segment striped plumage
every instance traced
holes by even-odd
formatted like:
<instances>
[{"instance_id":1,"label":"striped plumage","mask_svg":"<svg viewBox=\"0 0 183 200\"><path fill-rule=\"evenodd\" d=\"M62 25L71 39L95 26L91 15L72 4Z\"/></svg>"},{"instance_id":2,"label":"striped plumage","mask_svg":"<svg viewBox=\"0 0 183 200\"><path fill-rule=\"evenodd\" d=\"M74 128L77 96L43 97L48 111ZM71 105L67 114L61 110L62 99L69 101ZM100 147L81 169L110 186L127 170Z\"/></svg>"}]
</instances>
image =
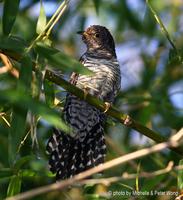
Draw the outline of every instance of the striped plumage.
<instances>
[{"instance_id":1,"label":"striped plumage","mask_svg":"<svg viewBox=\"0 0 183 200\"><path fill-rule=\"evenodd\" d=\"M62 131L55 129L53 135L49 140L47 146L47 151L50 155L49 165L52 172L56 174L57 179L63 179L68 178L83 171L99 164L103 163L106 152L106 148L104 136L104 125L106 117L104 113L82 100L71 94L68 94L64 108L64 116L67 123L72 129L72 135L64 134ZM91 76L90 76L73 73L70 81L71 83L106 102L112 103L116 95L120 88L120 80L121 80L119 64L116 58L114 41L110 33L105 27L95 25L90 27L84 32L82 32L82 38L87 46L87 50L81 58L80 60L83 65L95 73Z\"/></svg>"}]
</instances>

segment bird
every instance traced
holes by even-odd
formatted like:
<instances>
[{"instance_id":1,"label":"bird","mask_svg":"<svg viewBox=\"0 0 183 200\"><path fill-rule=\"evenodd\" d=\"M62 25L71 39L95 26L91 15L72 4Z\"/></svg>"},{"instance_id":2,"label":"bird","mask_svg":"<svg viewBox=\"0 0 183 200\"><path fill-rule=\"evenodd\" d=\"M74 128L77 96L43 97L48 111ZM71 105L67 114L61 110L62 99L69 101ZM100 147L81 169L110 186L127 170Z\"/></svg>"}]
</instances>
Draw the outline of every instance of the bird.
<instances>
[{"instance_id":1,"label":"bird","mask_svg":"<svg viewBox=\"0 0 183 200\"><path fill-rule=\"evenodd\" d=\"M66 124L70 127L72 132L69 134L64 133L63 131L56 128L53 129L53 134L48 141L46 148L47 152L49 155L49 163L50 171L56 174L56 180L71 178L73 176L98 165L104 163L106 152L106 147L104 133L104 127L106 120L106 113L101 111L88 103L84 100L82 100L69 92L66 96L66 100L64 106L63 113ZM78 34L82 35L82 40L86 46L86 52L81 57L79 61L87 68L94 73L91 75L84 75L73 72L70 78L70 83L88 93L105 102L106 102L106 105L111 105L120 89L121 83L121 76L119 63L116 56L114 40L110 32L106 27L99 25L93 25L88 27L85 31L79 31Z\"/></svg>"}]
</instances>

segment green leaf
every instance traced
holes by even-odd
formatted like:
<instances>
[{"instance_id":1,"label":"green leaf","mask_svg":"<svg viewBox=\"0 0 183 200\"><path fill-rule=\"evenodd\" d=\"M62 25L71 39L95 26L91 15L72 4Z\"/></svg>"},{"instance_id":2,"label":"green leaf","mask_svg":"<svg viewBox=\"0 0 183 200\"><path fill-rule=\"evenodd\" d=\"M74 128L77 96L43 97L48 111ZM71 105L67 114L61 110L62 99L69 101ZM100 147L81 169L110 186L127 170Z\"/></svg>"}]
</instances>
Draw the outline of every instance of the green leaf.
<instances>
[{"instance_id":1,"label":"green leaf","mask_svg":"<svg viewBox=\"0 0 183 200\"><path fill-rule=\"evenodd\" d=\"M150 9L148 8L150 7L146 7L146 9L143 22L143 29L146 34L150 36L154 36L153 35L156 30L156 24L154 18Z\"/></svg>"},{"instance_id":2,"label":"green leaf","mask_svg":"<svg viewBox=\"0 0 183 200\"><path fill-rule=\"evenodd\" d=\"M77 72L81 74L85 74L89 75L93 74L92 72L85 67L80 63L74 59L69 56L58 50L48 46L42 43L38 43L35 48L38 54L43 57L47 59L48 63L53 66L53 67L61 70L64 72Z\"/></svg>"},{"instance_id":3,"label":"green leaf","mask_svg":"<svg viewBox=\"0 0 183 200\"><path fill-rule=\"evenodd\" d=\"M36 172L32 170L26 170L28 169L24 170L21 170L21 173L22 177L32 177L36 176Z\"/></svg>"},{"instance_id":4,"label":"green leaf","mask_svg":"<svg viewBox=\"0 0 183 200\"><path fill-rule=\"evenodd\" d=\"M153 190L158 187L159 183L163 182L163 178L164 179L166 175L163 174L163 175L153 177L153 178L149 180L150 179L145 179L143 183L143 185L141 185L141 191L149 191Z\"/></svg>"},{"instance_id":5,"label":"green leaf","mask_svg":"<svg viewBox=\"0 0 183 200\"><path fill-rule=\"evenodd\" d=\"M101 1L99 0L93 0L93 4L94 4L97 15L99 12L99 8Z\"/></svg>"},{"instance_id":6,"label":"green leaf","mask_svg":"<svg viewBox=\"0 0 183 200\"><path fill-rule=\"evenodd\" d=\"M18 160L17 161L14 167L14 169L18 170L21 169L21 168L24 164L28 162L34 158L34 156L28 155L30 156L25 156L21 158Z\"/></svg>"},{"instance_id":7,"label":"green leaf","mask_svg":"<svg viewBox=\"0 0 183 200\"><path fill-rule=\"evenodd\" d=\"M7 197L14 196L16 194L20 193L21 187L21 185L22 181L20 176L13 176L10 180L10 181L7 192Z\"/></svg>"},{"instance_id":8,"label":"green leaf","mask_svg":"<svg viewBox=\"0 0 183 200\"><path fill-rule=\"evenodd\" d=\"M46 79L44 79L44 90L46 102L51 108L54 104L55 95L54 91L54 87L53 83L49 81Z\"/></svg>"},{"instance_id":9,"label":"green leaf","mask_svg":"<svg viewBox=\"0 0 183 200\"><path fill-rule=\"evenodd\" d=\"M141 166L141 162L139 162L137 168L136 180L135 181L136 191L139 191L139 175Z\"/></svg>"},{"instance_id":10,"label":"green leaf","mask_svg":"<svg viewBox=\"0 0 183 200\"><path fill-rule=\"evenodd\" d=\"M183 188L183 168L182 170L178 170L178 175L177 179L178 185L179 190L182 190ZM183 159L179 161L179 166L183 166Z\"/></svg>"},{"instance_id":11,"label":"green leaf","mask_svg":"<svg viewBox=\"0 0 183 200\"><path fill-rule=\"evenodd\" d=\"M9 137L9 159L11 164L15 163L17 154L18 147L24 134L26 126L26 118L28 110L28 108L22 107L17 107L16 103L13 108L12 120L11 125ZM22 98L24 96L30 95L31 91L32 70L32 64L31 60L28 56L24 56L21 61L21 66L19 79L17 85L17 91L21 94ZM23 102L22 103L20 98L19 100L22 104Z\"/></svg>"},{"instance_id":12,"label":"green leaf","mask_svg":"<svg viewBox=\"0 0 183 200\"><path fill-rule=\"evenodd\" d=\"M27 93L31 94L31 88L32 72L32 62L30 57L25 55L20 62L21 62L21 68L19 78L18 85L18 89L21 88L21 89L24 88L26 89L26 91L25 95L27 95Z\"/></svg>"},{"instance_id":13,"label":"green leaf","mask_svg":"<svg viewBox=\"0 0 183 200\"><path fill-rule=\"evenodd\" d=\"M4 94L2 95L0 95L0 104L2 104L2 106L5 102L9 102L10 103L19 110L20 113L22 109L23 110L29 110L34 114L39 115L44 119L50 123L50 124L59 128L66 132L70 131L69 130L67 126L64 122L60 117L60 116L55 110L50 108L45 104L35 99L28 95L25 96L21 90L17 91L14 90L4 91L1 90L0 93Z\"/></svg>"},{"instance_id":14,"label":"green leaf","mask_svg":"<svg viewBox=\"0 0 183 200\"><path fill-rule=\"evenodd\" d=\"M40 67L36 62L36 67L34 71L32 85L32 95L34 98L39 99L41 93L42 83L43 82L42 79L43 75L40 69L41 65Z\"/></svg>"},{"instance_id":15,"label":"green leaf","mask_svg":"<svg viewBox=\"0 0 183 200\"><path fill-rule=\"evenodd\" d=\"M22 38L16 37L10 36L12 37L0 37L0 49L4 51L8 50L10 51L14 51L18 53L23 53L26 46L25 42Z\"/></svg>"},{"instance_id":16,"label":"green leaf","mask_svg":"<svg viewBox=\"0 0 183 200\"><path fill-rule=\"evenodd\" d=\"M47 21L45 12L44 7L42 1L42 0L40 2L40 12L39 17L37 22L36 33L39 34L44 31L46 25L46 21Z\"/></svg>"},{"instance_id":17,"label":"green leaf","mask_svg":"<svg viewBox=\"0 0 183 200\"><path fill-rule=\"evenodd\" d=\"M3 12L3 19L2 17L3 24L2 22L3 27L3 31L4 35L9 35L9 34L11 31L17 15L19 7L19 4L20 0L5 0Z\"/></svg>"}]
</instances>

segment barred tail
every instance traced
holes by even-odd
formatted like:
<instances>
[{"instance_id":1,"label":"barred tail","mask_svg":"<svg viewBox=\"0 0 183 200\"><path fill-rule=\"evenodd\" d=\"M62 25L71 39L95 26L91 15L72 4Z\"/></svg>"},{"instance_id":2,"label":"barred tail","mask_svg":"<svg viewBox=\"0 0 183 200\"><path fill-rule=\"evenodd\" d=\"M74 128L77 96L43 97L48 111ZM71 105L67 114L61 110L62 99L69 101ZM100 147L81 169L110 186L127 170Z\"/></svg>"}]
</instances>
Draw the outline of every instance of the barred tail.
<instances>
[{"instance_id":1,"label":"barred tail","mask_svg":"<svg viewBox=\"0 0 183 200\"><path fill-rule=\"evenodd\" d=\"M82 142L79 138L75 138L56 129L54 129L54 134L49 140L46 148L47 152L50 156L49 162L50 170L51 171L56 174L56 179L65 179L73 176L92 167L96 166L104 162L106 152L106 148L103 131L103 128L96 125L91 132L87 134Z\"/></svg>"}]
</instances>

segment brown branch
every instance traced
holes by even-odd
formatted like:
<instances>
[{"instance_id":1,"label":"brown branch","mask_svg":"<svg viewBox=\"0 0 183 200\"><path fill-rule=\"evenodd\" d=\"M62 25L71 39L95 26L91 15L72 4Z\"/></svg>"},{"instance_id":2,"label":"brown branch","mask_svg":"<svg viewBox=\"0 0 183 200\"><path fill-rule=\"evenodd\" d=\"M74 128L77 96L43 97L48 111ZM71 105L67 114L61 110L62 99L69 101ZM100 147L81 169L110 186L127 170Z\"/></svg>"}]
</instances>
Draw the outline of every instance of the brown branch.
<instances>
[{"instance_id":1,"label":"brown branch","mask_svg":"<svg viewBox=\"0 0 183 200\"><path fill-rule=\"evenodd\" d=\"M79 184L83 184L81 185L88 184L103 184L107 186L109 186L111 183L123 180L135 179L137 178L137 174L131 174L125 173L123 176L119 177L102 178L98 179L87 179L79 181ZM143 172L138 175L138 178L154 178L152 177L158 176L169 173L171 171L176 171L183 170L183 165L175 166L173 168L173 161L170 161L167 166L166 168L152 172Z\"/></svg>"},{"instance_id":2,"label":"brown branch","mask_svg":"<svg viewBox=\"0 0 183 200\"><path fill-rule=\"evenodd\" d=\"M92 168L77 175L76 175L72 178L49 185L40 187L17 195L12 197L7 198L6 200L19 200L28 199L34 197L38 195L44 194L52 191L64 189L71 185L75 183L82 182L83 179L88 177L94 174L108 169L119 165L130 161L135 159L143 157L153 153L158 152L168 147L175 147L181 144L179 144L180 139L182 139L183 135L183 127L180 131L170 138L171 139L167 142L160 143L148 148L145 148L141 150L136 151L120 157L107 162L96 167Z\"/></svg>"},{"instance_id":3,"label":"brown branch","mask_svg":"<svg viewBox=\"0 0 183 200\"><path fill-rule=\"evenodd\" d=\"M183 169L183 165L181 166L177 166L173 167L174 164L173 161L170 161L167 166L166 168L162 169L152 172L141 172L138 176L138 178L150 178L164 174L168 173L173 170L181 170ZM122 174L122 178L125 179L135 179L137 176L137 174L129 174L126 172Z\"/></svg>"},{"instance_id":4,"label":"brown branch","mask_svg":"<svg viewBox=\"0 0 183 200\"><path fill-rule=\"evenodd\" d=\"M94 97L89 94L86 96L83 90L80 89L71 84L63 79L59 76L48 70L47 70L45 74L45 79L46 79L58 85L59 85L66 90L71 93L83 100L87 101L90 104L94 106L102 111L105 111L106 107L105 103L98 99ZM151 139L158 143L167 141L167 139L159 134L148 128L139 123L131 118L129 119L130 123L129 124L125 124L126 125L131 128L132 128L137 131ZM106 113L107 114L116 119L121 123L124 124L125 121L129 116L122 113L112 106L111 106ZM170 149L181 155L183 155L183 149L182 147L178 147L174 148L175 147L170 147Z\"/></svg>"},{"instance_id":5,"label":"brown branch","mask_svg":"<svg viewBox=\"0 0 183 200\"><path fill-rule=\"evenodd\" d=\"M1 69L0 67L0 74L6 73L9 72L15 77L17 78L19 77L19 73L18 70L15 69L9 59L5 54L1 53L0 52L0 57L4 65Z\"/></svg>"}]
</instances>

